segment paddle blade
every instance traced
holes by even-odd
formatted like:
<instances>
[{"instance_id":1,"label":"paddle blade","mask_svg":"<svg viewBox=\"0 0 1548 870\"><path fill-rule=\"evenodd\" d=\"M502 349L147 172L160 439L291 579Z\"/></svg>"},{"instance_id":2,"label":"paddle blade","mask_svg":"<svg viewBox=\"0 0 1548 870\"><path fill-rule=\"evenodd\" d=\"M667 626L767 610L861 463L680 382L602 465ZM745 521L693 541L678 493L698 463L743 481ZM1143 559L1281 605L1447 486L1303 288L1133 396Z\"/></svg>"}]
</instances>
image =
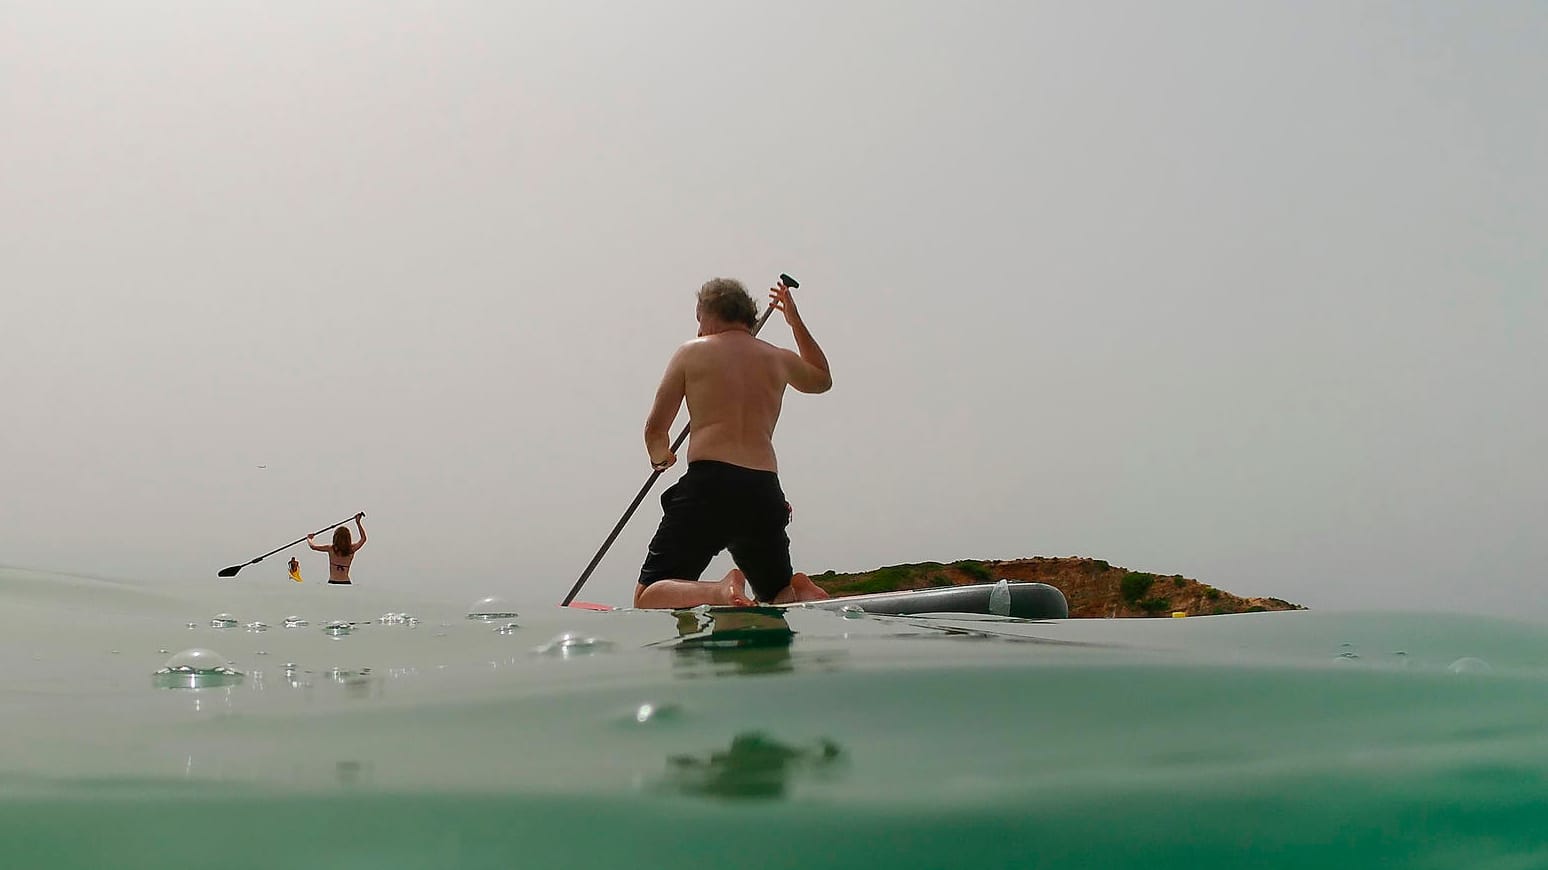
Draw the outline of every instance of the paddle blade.
<instances>
[{"instance_id":1,"label":"paddle blade","mask_svg":"<svg viewBox=\"0 0 1548 870\"><path fill-rule=\"evenodd\" d=\"M242 565L238 565L225 568L218 572L218 576L224 578L235 576L243 566Z\"/></svg>"}]
</instances>

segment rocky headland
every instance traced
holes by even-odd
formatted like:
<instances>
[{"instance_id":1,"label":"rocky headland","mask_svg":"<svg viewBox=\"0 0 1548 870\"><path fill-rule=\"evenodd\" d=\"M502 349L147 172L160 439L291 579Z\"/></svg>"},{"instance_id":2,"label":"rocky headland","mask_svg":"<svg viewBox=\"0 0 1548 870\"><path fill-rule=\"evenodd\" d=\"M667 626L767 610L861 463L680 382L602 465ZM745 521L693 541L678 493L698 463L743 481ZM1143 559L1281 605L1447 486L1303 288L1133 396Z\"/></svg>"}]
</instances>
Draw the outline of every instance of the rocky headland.
<instances>
[{"instance_id":1,"label":"rocky headland","mask_svg":"<svg viewBox=\"0 0 1548 870\"><path fill-rule=\"evenodd\" d=\"M1009 560L960 560L948 563L930 562L887 566L860 573L825 572L812 579L832 595L847 595L993 582L1001 579L1042 582L1058 588L1067 598L1071 618L1153 617L1182 612L1190 616L1305 609L1281 599L1237 596L1189 577L1133 571L1098 559L1078 557L1035 557Z\"/></svg>"}]
</instances>

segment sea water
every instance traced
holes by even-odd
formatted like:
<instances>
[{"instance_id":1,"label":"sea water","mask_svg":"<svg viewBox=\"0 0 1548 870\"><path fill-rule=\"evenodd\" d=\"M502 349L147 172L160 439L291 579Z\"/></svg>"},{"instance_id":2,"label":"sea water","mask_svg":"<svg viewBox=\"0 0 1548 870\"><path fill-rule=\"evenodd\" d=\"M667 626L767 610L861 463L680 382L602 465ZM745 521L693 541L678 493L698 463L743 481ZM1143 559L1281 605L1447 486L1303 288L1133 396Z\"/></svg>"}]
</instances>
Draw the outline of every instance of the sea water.
<instances>
[{"instance_id":1,"label":"sea water","mask_svg":"<svg viewBox=\"0 0 1548 870\"><path fill-rule=\"evenodd\" d=\"M591 612L507 599L498 587L478 601L392 598L367 588L236 580L175 587L0 570L0 722L0 865L8 868L791 867L1548 867L1548 635L1536 624L1468 616L1295 612L1178 619L1023 621L959 616L885 617L810 609L789 612L790 642L729 648L682 641L687 620L662 612Z\"/></svg>"}]
</instances>

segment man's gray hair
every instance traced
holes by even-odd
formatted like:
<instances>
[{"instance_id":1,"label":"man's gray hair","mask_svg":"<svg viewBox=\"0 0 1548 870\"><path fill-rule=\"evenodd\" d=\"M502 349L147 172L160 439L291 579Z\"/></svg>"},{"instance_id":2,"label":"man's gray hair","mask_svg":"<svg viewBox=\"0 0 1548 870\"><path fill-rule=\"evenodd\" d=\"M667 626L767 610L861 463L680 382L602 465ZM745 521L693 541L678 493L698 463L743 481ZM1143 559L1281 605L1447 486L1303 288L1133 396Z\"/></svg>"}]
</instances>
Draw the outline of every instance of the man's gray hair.
<instances>
[{"instance_id":1,"label":"man's gray hair","mask_svg":"<svg viewBox=\"0 0 1548 870\"><path fill-rule=\"evenodd\" d=\"M725 322L744 324L751 328L757 324L757 307L751 296L738 280L726 278L715 278L702 285L697 295L699 309Z\"/></svg>"}]
</instances>

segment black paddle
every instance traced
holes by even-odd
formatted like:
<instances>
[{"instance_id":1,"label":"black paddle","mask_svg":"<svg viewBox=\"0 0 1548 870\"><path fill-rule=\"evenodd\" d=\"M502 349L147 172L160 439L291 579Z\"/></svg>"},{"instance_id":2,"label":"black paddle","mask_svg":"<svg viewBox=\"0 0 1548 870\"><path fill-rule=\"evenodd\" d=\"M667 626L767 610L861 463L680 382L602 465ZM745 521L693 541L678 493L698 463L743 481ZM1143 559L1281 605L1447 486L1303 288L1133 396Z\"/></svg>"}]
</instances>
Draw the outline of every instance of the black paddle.
<instances>
[{"instance_id":1,"label":"black paddle","mask_svg":"<svg viewBox=\"0 0 1548 870\"><path fill-rule=\"evenodd\" d=\"M567 606L571 603L649 491L665 470L654 470L581 575L563 599L560 606ZM689 435L689 426L685 425L671 445L670 450L674 455ZM769 305L750 332L756 336L775 309ZM792 289L800 288L797 280L781 272L779 279L781 286Z\"/></svg>"},{"instance_id":2,"label":"black paddle","mask_svg":"<svg viewBox=\"0 0 1548 870\"><path fill-rule=\"evenodd\" d=\"M361 512L343 521L333 524L287 544L281 547L259 556L245 563L228 567L218 572L218 577L227 578L235 576L243 567L260 562L268 556L273 555L305 541L314 535L322 533L346 524L358 518L363 518L365 513Z\"/></svg>"}]
</instances>

